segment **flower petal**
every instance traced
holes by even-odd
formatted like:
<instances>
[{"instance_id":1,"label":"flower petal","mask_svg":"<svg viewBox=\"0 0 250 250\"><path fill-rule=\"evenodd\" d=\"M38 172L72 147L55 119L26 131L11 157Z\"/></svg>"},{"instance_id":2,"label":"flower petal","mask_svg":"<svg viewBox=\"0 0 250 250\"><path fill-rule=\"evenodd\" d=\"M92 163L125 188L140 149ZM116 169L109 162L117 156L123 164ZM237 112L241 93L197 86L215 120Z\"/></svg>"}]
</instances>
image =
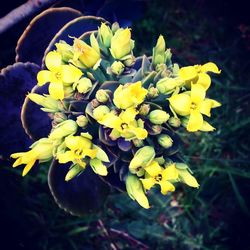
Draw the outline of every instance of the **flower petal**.
<instances>
[{"instance_id":1,"label":"flower petal","mask_svg":"<svg viewBox=\"0 0 250 250\"><path fill-rule=\"evenodd\" d=\"M200 113L201 113L209 117L211 116L211 113L210 112L212 107L212 103L211 99L205 99L200 105Z\"/></svg>"},{"instance_id":2,"label":"flower petal","mask_svg":"<svg viewBox=\"0 0 250 250\"><path fill-rule=\"evenodd\" d=\"M59 71L62 63L62 57L59 53L55 51L53 51L49 52L46 56L45 60L45 64L48 69L53 72L55 72Z\"/></svg>"},{"instance_id":3,"label":"flower petal","mask_svg":"<svg viewBox=\"0 0 250 250\"><path fill-rule=\"evenodd\" d=\"M28 163L23 170L22 175L23 176L25 176L31 169L35 163L36 161L36 159L33 159L29 162Z\"/></svg>"},{"instance_id":4,"label":"flower petal","mask_svg":"<svg viewBox=\"0 0 250 250\"><path fill-rule=\"evenodd\" d=\"M192 80L193 79L197 77L198 76L197 71L195 68L196 67L190 66L186 66L188 67L183 67L179 70L178 75L179 73L180 78L186 81Z\"/></svg>"},{"instance_id":5,"label":"flower petal","mask_svg":"<svg viewBox=\"0 0 250 250\"><path fill-rule=\"evenodd\" d=\"M194 179L196 178L192 176L187 169L183 170L179 170L181 169L178 170L181 181L188 185L189 186L197 188L199 187L199 185L196 179Z\"/></svg>"},{"instance_id":6,"label":"flower petal","mask_svg":"<svg viewBox=\"0 0 250 250\"><path fill-rule=\"evenodd\" d=\"M196 110L195 110L191 112L187 126L187 130L190 132L194 132L199 130L202 127L203 123L203 118L200 112Z\"/></svg>"},{"instance_id":7,"label":"flower petal","mask_svg":"<svg viewBox=\"0 0 250 250\"><path fill-rule=\"evenodd\" d=\"M114 128L118 130L119 132L122 128L121 127L122 121L119 117L112 113L109 113L105 115L102 120L99 120L98 122L103 125L110 128Z\"/></svg>"},{"instance_id":8,"label":"flower petal","mask_svg":"<svg viewBox=\"0 0 250 250\"><path fill-rule=\"evenodd\" d=\"M219 70L216 64L211 62L209 62L201 66L201 72L212 72L218 74L222 73L221 72L221 70Z\"/></svg>"},{"instance_id":9,"label":"flower petal","mask_svg":"<svg viewBox=\"0 0 250 250\"><path fill-rule=\"evenodd\" d=\"M197 82L195 83L198 84L202 85L205 89L206 90L210 87L211 83L211 79L209 75L205 73L199 73L199 77Z\"/></svg>"},{"instance_id":10,"label":"flower petal","mask_svg":"<svg viewBox=\"0 0 250 250\"><path fill-rule=\"evenodd\" d=\"M83 74L81 70L76 67L72 65L62 65L61 68L62 81L67 84L70 84L75 82L79 80L82 75Z\"/></svg>"},{"instance_id":11,"label":"flower petal","mask_svg":"<svg viewBox=\"0 0 250 250\"><path fill-rule=\"evenodd\" d=\"M43 86L45 84L49 82L51 82L52 77L52 73L48 70L42 70L38 72L37 77L38 84L39 86Z\"/></svg>"},{"instance_id":12,"label":"flower petal","mask_svg":"<svg viewBox=\"0 0 250 250\"><path fill-rule=\"evenodd\" d=\"M67 151L63 153L58 153L56 156L60 164L61 163L66 163L70 161L74 161L75 157L74 158L74 153L71 151Z\"/></svg>"},{"instance_id":13,"label":"flower petal","mask_svg":"<svg viewBox=\"0 0 250 250\"><path fill-rule=\"evenodd\" d=\"M135 108L129 108L127 109L118 116L125 122L128 123L134 121L135 117L138 113Z\"/></svg>"},{"instance_id":14,"label":"flower petal","mask_svg":"<svg viewBox=\"0 0 250 250\"><path fill-rule=\"evenodd\" d=\"M154 178L146 178L144 179L140 179L142 183L144 188L147 190L151 189L155 184L156 183Z\"/></svg>"},{"instance_id":15,"label":"flower petal","mask_svg":"<svg viewBox=\"0 0 250 250\"><path fill-rule=\"evenodd\" d=\"M171 192L175 191L175 188L173 184L168 181L160 181L159 184L161 188L161 192L164 196L165 195L169 192Z\"/></svg>"},{"instance_id":16,"label":"flower petal","mask_svg":"<svg viewBox=\"0 0 250 250\"><path fill-rule=\"evenodd\" d=\"M153 176L153 177L158 175L161 174L162 170L161 166L157 163L159 162L153 161L148 166L144 168L147 173L151 176Z\"/></svg>"},{"instance_id":17,"label":"flower petal","mask_svg":"<svg viewBox=\"0 0 250 250\"><path fill-rule=\"evenodd\" d=\"M191 91L191 99L192 103L198 104L202 102L205 98L206 93L205 89L202 85L198 84L192 84Z\"/></svg>"},{"instance_id":18,"label":"flower petal","mask_svg":"<svg viewBox=\"0 0 250 250\"><path fill-rule=\"evenodd\" d=\"M50 83L49 88L49 93L51 97L57 100L60 99L61 101L64 97L64 93L63 84L61 83Z\"/></svg>"},{"instance_id":19,"label":"flower petal","mask_svg":"<svg viewBox=\"0 0 250 250\"><path fill-rule=\"evenodd\" d=\"M191 101L191 97L188 95L184 93L182 93L180 94L174 95L171 97L169 99L170 104L176 113L180 115L185 116L190 114Z\"/></svg>"},{"instance_id":20,"label":"flower petal","mask_svg":"<svg viewBox=\"0 0 250 250\"><path fill-rule=\"evenodd\" d=\"M198 130L206 132L214 131L216 129L214 127L210 125L207 121L203 121L203 124L202 127Z\"/></svg>"},{"instance_id":21,"label":"flower petal","mask_svg":"<svg viewBox=\"0 0 250 250\"><path fill-rule=\"evenodd\" d=\"M178 172L175 166L175 164L173 164L169 166L162 171L162 177L164 181L167 180L174 180L178 178Z\"/></svg>"}]
</instances>

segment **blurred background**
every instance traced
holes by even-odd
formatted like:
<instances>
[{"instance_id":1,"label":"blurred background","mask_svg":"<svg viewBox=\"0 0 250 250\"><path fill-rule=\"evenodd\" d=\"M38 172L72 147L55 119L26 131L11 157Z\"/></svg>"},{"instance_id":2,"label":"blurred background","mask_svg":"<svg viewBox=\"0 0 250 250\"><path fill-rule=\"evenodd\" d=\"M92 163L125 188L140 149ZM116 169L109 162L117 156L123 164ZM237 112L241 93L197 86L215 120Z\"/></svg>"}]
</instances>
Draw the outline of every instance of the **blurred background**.
<instances>
[{"instance_id":1,"label":"blurred background","mask_svg":"<svg viewBox=\"0 0 250 250\"><path fill-rule=\"evenodd\" d=\"M215 62L222 71L221 75L216 76L210 89L208 95L224 104L215 111L211 121L217 129L212 133L181 134L183 141L182 153L199 181L201 187L197 190L180 186L172 196L151 195L153 209L147 210L140 208L124 194L112 190L102 210L98 213L81 217L71 216L60 209L54 201L47 184L48 165L33 170L27 177L21 178L21 169L13 169L5 162L1 162L0 179L0 242L4 249L60 250L65 249L174 249L181 250L236 249L245 250L249 249L250 232L249 228L250 186L250 138L249 134L250 122L250 110L249 106L250 92L250 29L248 1L180 0L131 0L125 1L105 0L70 0L72 1L57 1L58 6L70 6L76 8L86 15L96 15L104 17L110 22L118 21L124 26L129 25L132 29L133 38L136 42L135 55L149 54L160 33L165 36L168 47L172 48L173 61L183 65L203 64L209 61ZM15 62L15 47L18 39L33 17L39 13L34 13L12 27L0 35L0 69ZM0 18L27 1L14 0L3 3L0 9ZM11 111L1 110L2 120Z\"/></svg>"}]
</instances>

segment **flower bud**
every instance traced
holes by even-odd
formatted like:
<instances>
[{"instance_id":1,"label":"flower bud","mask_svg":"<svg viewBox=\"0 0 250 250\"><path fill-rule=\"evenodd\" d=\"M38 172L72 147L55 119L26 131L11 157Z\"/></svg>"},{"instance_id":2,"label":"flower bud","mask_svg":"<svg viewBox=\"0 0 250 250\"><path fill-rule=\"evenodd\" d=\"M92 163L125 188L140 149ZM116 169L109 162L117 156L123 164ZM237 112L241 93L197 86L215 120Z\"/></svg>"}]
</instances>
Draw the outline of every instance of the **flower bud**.
<instances>
[{"instance_id":1,"label":"flower bud","mask_svg":"<svg viewBox=\"0 0 250 250\"><path fill-rule=\"evenodd\" d=\"M104 116L110 112L110 110L107 106L103 105L102 105L98 106L98 107L94 109L93 114L94 117L97 121L103 119Z\"/></svg>"},{"instance_id":2,"label":"flower bud","mask_svg":"<svg viewBox=\"0 0 250 250\"><path fill-rule=\"evenodd\" d=\"M138 138L132 140L132 141L135 146L136 147L140 147L144 146L143 140L137 139Z\"/></svg>"},{"instance_id":3,"label":"flower bud","mask_svg":"<svg viewBox=\"0 0 250 250\"><path fill-rule=\"evenodd\" d=\"M111 39L113 35L113 34L109 26L108 26L104 23L102 23L100 29L99 27L99 32L101 39L102 43L106 46L105 47L109 48L110 47Z\"/></svg>"},{"instance_id":4,"label":"flower bud","mask_svg":"<svg viewBox=\"0 0 250 250\"><path fill-rule=\"evenodd\" d=\"M60 139L69 135L72 135L76 133L78 128L78 126L76 122L72 120L67 120L57 125L52 131L49 136L49 139L55 140Z\"/></svg>"},{"instance_id":5,"label":"flower bud","mask_svg":"<svg viewBox=\"0 0 250 250\"><path fill-rule=\"evenodd\" d=\"M79 117L78 115L76 122L78 126L83 128L87 126L88 122L88 120L86 116L82 115L80 115Z\"/></svg>"},{"instance_id":6,"label":"flower bud","mask_svg":"<svg viewBox=\"0 0 250 250\"><path fill-rule=\"evenodd\" d=\"M45 96L34 93L30 93L29 95L28 93L28 98L32 101L39 105L40 105L45 108L41 108L46 112L56 112L60 111L61 108L59 107L61 106L59 101L52 98L48 95L45 95Z\"/></svg>"},{"instance_id":7,"label":"flower bud","mask_svg":"<svg viewBox=\"0 0 250 250\"><path fill-rule=\"evenodd\" d=\"M130 54L131 55L126 56L123 60L124 65L128 67L130 67L134 65L135 63L135 57L134 56Z\"/></svg>"},{"instance_id":8,"label":"flower bud","mask_svg":"<svg viewBox=\"0 0 250 250\"><path fill-rule=\"evenodd\" d=\"M180 86L180 81L174 78L172 78L166 77L162 79L157 82L156 85L157 88L161 94L168 94L174 91L177 86Z\"/></svg>"},{"instance_id":9,"label":"flower bud","mask_svg":"<svg viewBox=\"0 0 250 250\"><path fill-rule=\"evenodd\" d=\"M134 43L132 39L131 41L131 34L130 29L126 28L127 29L121 29L117 30L111 40L111 46L110 51L112 55L115 59L121 59L127 55L130 54L134 46Z\"/></svg>"},{"instance_id":10,"label":"flower bud","mask_svg":"<svg viewBox=\"0 0 250 250\"><path fill-rule=\"evenodd\" d=\"M93 108L97 108L100 104L97 99L93 99L91 102L92 109Z\"/></svg>"},{"instance_id":11,"label":"flower bud","mask_svg":"<svg viewBox=\"0 0 250 250\"><path fill-rule=\"evenodd\" d=\"M56 125L57 124L58 124L67 120L67 117L64 113L58 112L59 113L55 113L53 117L53 119Z\"/></svg>"},{"instance_id":12,"label":"flower bud","mask_svg":"<svg viewBox=\"0 0 250 250\"><path fill-rule=\"evenodd\" d=\"M181 120L177 117L170 117L168 121L169 125L176 128L180 127L181 123Z\"/></svg>"},{"instance_id":13,"label":"flower bud","mask_svg":"<svg viewBox=\"0 0 250 250\"><path fill-rule=\"evenodd\" d=\"M135 174L145 167L149 164L150 164L153 159L154 159L155 155L155 151L153 147L149 146L144 146L136 152L134 156L129 165L129 169L131 173Z\"/></svg>"},{"instance_id":14,"label":"flower bud","mask_svg":"<svg viewBox=\"0 0 250 250\"><path fill-rule=\"evenodd\" d=\"M91 80L85 77L82 78L77 82L77 86L76 87L79 93L85 94L89 92L92 88L92 84Z\"/></svg>"},{"instance_id":15,"label":"flower bud","mask_svg":"<svg viewBox=\"0 0 250 250\"><path fill-rule=\"evenodd\" d=\"M98 101L98 102L102 103L106 103L109 99L109 95L106 90L102 89L101 89L96 92L96 96L95 96Z\"/></svg>"},{"instance_id":16,"label":"flower bud","mask_svg":"<svg viewBox=\"0 0 250 250\"><path fill-rule=\"evenodd\" d=\"M143 104L140 106L139 113L140 115L145 116L149 113L150 109L150 105L148 104Z\"/></svg>"},{"instance_id":17,"label":"flower bud","mask_svg":"<svg viewBox=\"0 0 250 250\"><path fill-rule=\"evenodd\" d=\"M168 148L172 147L173 143L173 140L172 139L169 135L163 134L159 136L158 137L158 143L163 147L167 149Z\"/></svg>"},{"instance_id":18,"label":"flower bud","mask_svg":"<svg viewBox=\"0 0 250 250\"><path fill-rule=\"evenodd\" d=\"M162 126L160 125L153 125L151 128L155 134L160 134L162 130Z\"/></svg>"},{"instance_id":19,"label":"flower bud","mask_svg":"<svg viewBox=\"0 0 250 250\"><path fill-rule=\"evenodd\" d=\"M162 110L153 110L155 111L151 111L148 117L149 117L150 122L154 123L152 124L160 125L164 123L169 119L170 115L166 112Z\"/></svg>"},{"instance_id":20,"label":"flower bud","mask_svg":"<svg viewBox=\"0 0 250 250\"><path fill-rule=\"evenodd\" d=\"M156 71L159 72L161 71L166 72L167 71L167 67L166 64L160 63L162 64L157 64L155 67Z\"/></svg>"},{"instance_id":21,"label":"flower bud","mask_svg":"<svg viewBox=\"0 0 250 250\"><path fill-rule=\"evenodd\" d=\"M83 168L77 164L74 164L67 173L65 177L65 181L69 181L79 174L82 170L83 172Z\"/></svg>"},{"instance_id":22,"label":"flower bud","mask_svg":"<svg viewBox=\"0 0 250 250\"><path fill-rule=\"evenodd\" d=\"M119 75L123 73L125 67L123 63L119 61L115 61L111 66L111 72L116 75Z\"/></svg>"},{"instance_id":23,"label":"flower bud","mask_svg":"<svg viewBox=\"0 0 250 250\"><path fill-rule=\"evenodd\" d=\"M63 61L67 62L71 59L73 58L73 47L66 43L67 42L61 41L60 42L55 44L56 48L57 48L57 52L59 52L61 54L62 58Z\"/></svg>"},{"instance_id":24,"label":"flower bud","mask_svg":"<svg viewBox=\"0 0 250 250\"><path fill-rule=\"evenodd\" d=\"M157 43L155 47L153 49L153 54L152 61L153 65L161 64L165 64L166 60L165 59L165 54L166 46L164 38L162 35L160 35L157 41Z\"/></svg>"},{"instance_id":25,"label":"flower bud","mask_svg":"<svg viewBox=\"0 0 250 250\"><path fill-rule=\"evenodd\" d=\"M120 30L120 27L118 22L114 22L111 27L112 32L115 33L119 28Z\"/></svg>"},{"instance_id":26,"label":"flower bud","mask_svg":"<svg viewBox=\"0 0 250 250\"><path fill-rule=\"evenodd\" d=\"M150 87L148 90L147 98L148 97L149 98L153 98L151 99L158 97L159 93L158 89L154 87Z\"/></svg>"},{"instance_id":27,"label":"flower bud","mask_svg":"<svg viewBox=\"0 0 250 250\"><path fill-rule=\"evenodd\" d=\"M141 206L147 209L149 208L149 203L147 198L144 192L144 190L141 182L137 176L129 174L126 179L126 189L128 194L132 200L136 200Z\"/></svg>"}]
</instances>

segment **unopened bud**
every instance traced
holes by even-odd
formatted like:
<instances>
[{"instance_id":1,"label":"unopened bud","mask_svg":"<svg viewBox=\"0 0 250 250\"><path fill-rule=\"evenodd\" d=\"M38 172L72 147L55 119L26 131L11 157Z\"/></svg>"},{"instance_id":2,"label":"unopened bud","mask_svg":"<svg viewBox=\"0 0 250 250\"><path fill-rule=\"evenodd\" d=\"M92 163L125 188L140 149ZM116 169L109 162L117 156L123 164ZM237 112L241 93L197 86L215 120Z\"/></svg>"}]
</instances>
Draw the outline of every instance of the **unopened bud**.
<instances>
[{"instance_id":1,"label":"unopened bud","mask_svg":"<svg viewBox=\"0 0 250 250\"><path fill-rule=\"evenodd\" d=\"M101 103L106 103L109 99L109 95L106 90L102 89L101 89L97 91L96 94L96 99Z\"/></svg>"},{"instance_id":2,"label":"unopened bud","mask_svg":"<svg viewBox=\"0 0 250 250\"><path fill-rule=\"evenodd\" d=\"M78 126L83 128L87 126L88 122L88 120L86 116L82 115L80 115L79 117L78 115L76 122Z\"/></svg>"},{"instance_id":3,"label":"unopened bud","mask_svg":"<svg viewBox=\"0 0 250 250\"><path fill-rule=\"evenodd\" d=\"M162 126L160 125L153 125L151 128L154 133L156 134L160 134L162 130Z\"/></svg>"},{"instance_id":4,"label":"unopened bud","mask_svg":"<svg viewBox=\"0 0 250 250\"><path fill-rule=\"evenodd\" d=\"M166 77L162 79L156 83L156 86L160 93L163 94L168 94L174 91L176 87L181 85L181 82L178 80L179 79Z\"/></svg>"},{"instance_id":5,"label":"unopened bud","mask_svg":"<svg viewBox=\"0 0 250 250\"><path fill-rule=\"evenodd\" d=\"M170 115L166 112L162 110L153 110L155 111L151 111L149 115L149 119L151 123L158 125L160 125L164 123L169 119Z\"/></svg>"},{"instance_id":6,"label":"unopened bud","mask_svg":"<svg viewBox=\"0 0 250 250\"><path fill-rule=\"evenodd\" d=\"M62 58L63 61L67 62L73 58L73 47L68 44L64 41L60 41L60 42L55 44L56 48L57 48L57 52L59 52L61 54Z\"/></svg>"},{"instance_id":7,"label":"unopened bud","mask_svg":"<svg viewBox=\"0 0 250 250\"><path fill-rule=\"evenodd\" d=\"M113 34L109 26L104 23L102 23L100 28L99 29L99 33L101 37L102 42L105 46L105 47L109 48L110 47L111 39L113 35Z\"/></svg>"},{"instance_id":8,"label":"unopened bud","mask_svg":"<svg viewBox=\"0 0 250 250\"><path fill-rule=\"evenodd\" d=\"M116 22L112 24L111 29L114 34L120 27L118 22Z\"/></svg>"},{"instance_id":9,"label":"unopened bud","mask_svg":"<svg viewBox=\"0 0 250 250\"><path fill-rule=\"evenodd\" d=\"M123 62L125 66L130 67L134 65L135 63L135 57L133 55L129 55L124 58Z\"/></svg>"},{"instance_id":10,"label":"unopened bud","mask_svg":"<svg viewBox=\"0 0 250 250\"><path fill-rule=\"evenodd\" d=\"M77 86L76 87L79 93L85 94L89 92L92 88L92 84L91 80L85 77L82 78L77 82Z\"/></svg>"},{"instance_id":11,"label":"unopened bud","mask_svg":"<svg viewBox=\"0 0 250 250\"><path fill-rule=\"evenodd\" d=\"M67 173L65 177L65 181L69 181L79 174L82 170L83 172L83 168L77 164L76 164L74 165L73 165Z\"/></svg>"},{"instance_id":12,"label":"unopened bud","mask_svg":"<svg viewBox=\"0 0 250 250\"><path fill-rule=\"evenodd\" d=\"M173 140L172 139L169 135L163 134L159 136L158 137L158 143L163 147L167 149L168 148L172 147L173 143Z\"/></svg>"},{"instance_id":13,"label":"unopened bud","mask_svg":"<svg viewBox=\"0 0 250 250\"><path fill-rule=\"evenodd\" d=\"M142 104L139 109L139 114L143 116L145 116L149 113L150 109L150 105L148 104Z\"/></svg>"},{"instance_id":14,"label":"unopened bud","mask_svg":"<svg viewBox=\"0 0 250 250\"><path fill-rule=\"evenodd\" d=\"M53 117L53 119L56 124L58 124L62 122L67 120L67 116L63 113L57 112L59 113L55 113Z\"/></svg>"},{"instance_id":15,"label":"unopened bud","mask_svg":"<svg viewBox=\"0 0 250 250\"><path fill-rule=\"evenodd\" d=\"M110 112L110 110L107 106L103 105L102 105L98 106L98 107L94 109L93 114L93 115L96 120L100 120L103 119L104 116Z\"/></svg>"},{"instance_id":16,"label":"unopened bud","mask_svg":"<svg viewBox=\"0 0 250 250\"><path fill-rule=\"evenodd\" d=\"M115 61L111 66L111 72L116 75L119 75L123 73L125 67L123 63L119 61Z\"/></svg>"},{"instance_id":17,"label":"unopened bud","mask_svg":"<svg viewBox=\"0 0 250 250\"><path fill-rule=\"evenodd\" d=\"M147 97L150 98L154 98L158 97L159 93L158 89L154 87L152 87L148 89Z\"/></svg>"},{"instance_id":18,"label":"unopened bud","mask_svg":"<svg viewBox=\"0 0 250 250\"><path fill-rule=\"evenodd\" d=\"M169 125L176 128L180 127L181 123L181 120L177 117L170 117L168 121Z\"/></svg>"},{"instance_id":19,"label":"unopened bud","mask_svg":"<svg viewBox=\"0 0 250 250\"><path fill-rule=\"evenodd\" d=\"M142 147L144 145L143 140L137 139L133 139L132 141L136 148L137 147Z\"/></svg>"}]
</instances>

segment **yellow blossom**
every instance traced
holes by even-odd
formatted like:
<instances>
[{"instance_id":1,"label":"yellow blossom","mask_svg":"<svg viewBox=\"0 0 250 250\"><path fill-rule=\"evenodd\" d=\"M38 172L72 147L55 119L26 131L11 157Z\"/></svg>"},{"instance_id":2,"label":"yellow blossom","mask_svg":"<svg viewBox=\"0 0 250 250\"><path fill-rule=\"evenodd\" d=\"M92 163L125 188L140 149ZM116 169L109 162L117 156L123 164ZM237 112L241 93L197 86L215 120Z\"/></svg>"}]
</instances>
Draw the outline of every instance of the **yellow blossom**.
<instances>
[{"instance_id":1,"label":"yellow blossom","mask_svg":"<svg viewBox=\"0 0 250 250\"><path fill-rule=\"evenodd\" d=\"M175 166L175 164L173 164L165 168L161 167L158 162L154 161L153 161L145 168L146 174L144 179L140 179L145 189L148 190L152 188L156 184L160 185L162 194L165 195L169 192L174 192L175 188L171 181L176 181L178 177L178 172Z\"/></svg>"},{"instance_id":2,"label":"yellow blossom","mask_svg":"<svg viewBox=\"0 0 250 250\"><path fill-rule=\"evenodd\" d=\"M23 152L11 154L11 158L17 159L16 160L13 165L13 167L17 167L17 166L25 164L26 165L23 171L22 176L25 176L31 169L35 163L37 161L42 162L50 160L52 157L53 145L52 141L46 138L43 138L33 144L30 148L32 149L27 152Z\"/></svg>"},{"instance_id":3,"label":"yellow blossom","mask_svg":"<svg viewBox=\"0 0 250 250\"><path fill-rule=\"evenodd\" d=\"M100 59L101 55L100 54L100 50L97 42L95 36L94 38L94 34L92 34L91 37L91 46L90 46L86 43L83 41L79 39L74 39L73 50L74 48L74 55L73 60L74 64L78 59L80 62L82 67L87 68L93 68L97 63Z\"/></svg>"},{"instance_id":4,"label":"yellow blossom","mask_svg":"<svg viewBox=\"0 0 250 250\"><path fill-rule=\"evenodd\" d=\"M204 130L203 127L206 127L206 131L211 131L215 129L213 127L203 120L203 114L209 117L211 116L210 112L212 108L218 107L222 104L216 101L211 99L205 98L206 93L205 89L202 85L198 84L192 84L191 92L186 92L179 94L174 95L168 99L171 106L176 113L182 116L189 116L187 124L187 130L190 132L194 132L200 130Z\"/></svg>"},{"instance_id":5,"label":"yellow blossom","mask_svg":"<svg viewBox=\"0 0 250 250\"><path fill-rule=\"evenodd\" d=\"M129 108L124 111L122 111L119 115L115 115L115 114L111 112L106 114L99 120L97 120L99 123L109 128L113 129L111 133L111 135L112 139L116 139L120 137L122 137L128 140L131 140L136 138L142 140L146 138L148 134L146 129L143 128L143 121L140 119L136 120L135 118L138 113L134 108Z\"/></svg>"},{"instance_id":6,"label":"yellow blossom","mask_svg":"<svg viewBox=\"0 0 250 250\"><path fill-rule=\"evenodd\" d=\"M96 149L92 149L93 144L92 143L90 138L93 138L91 137L89 138L81 136L69 136L65 138L65 146L69 149L64 152L58 152L56 156L60 164L61 163L66 163L72 161L70 162L76 163L83 168L87 167L86 166L86 162L82 159L88 156L92 159L96 157L97 151Z\"/></svg>"},{"instance_id":7,"label":"yellow blossom","mask_svg":"<svg viewBox=\"0 0 250 250\"><path fill-rule=\"evenodd\" d=\"M142 87L142 83L139 80L138 82L124 85L121 85L115 90L114 95L113 101L117 108L118 107L120 109L126 109L132 107L136 107L143 102L147 94L147 90L146 89Z\"/></svg>"},{"instance_id":8,"label":"yellow blossom","mask_svg":"<svg viewBox=\"0 0 250 250\"><path fill-rule=\"evenodd\" d=\"M116 31L114 35L111 39L111 46L110 51L112 55L115 59L123 59L126 55L130 54L130 53L134 46L134 42L135 41L131 40L131 32L129 28L125 28L127 29L120 29Z\"/></svg>"},{"instance_id":9,"label":"yellow blossom","mask_svg":"<svg viewBox=\"0 0 250 250\"><path fill-rule=\"evenodd\" d=\"M210 87L211 83L211 79L207 72L212 72L218 74L221 72L215 64L211 62L209 62L203 65L198 65L183 67L179 70L179 77L186 82L186 86L189 87L191 83L196 84L201 84L205 89L206 90Z\"/></svg>"},{"instance_id":10,"label":"yellow blossom","mask_svg":"<svg viewBox=\"0 0 250 250\"><path fill-rule=\"evenodd\" d=\"M55 51L50 51L46 56L45 60L45 64L48 69L49 70L42 70L37 74L38 85L41 86L49 82L50 83L49 88L49 93L52 98L57 99L61 99L61 101L64 97L64 86L69 86L74 83L74 82L79 80L82 75L82 73L79 69L72 65L63 65L62 62L62 57L59 53Z\"/></svg>"}]
</instances>

